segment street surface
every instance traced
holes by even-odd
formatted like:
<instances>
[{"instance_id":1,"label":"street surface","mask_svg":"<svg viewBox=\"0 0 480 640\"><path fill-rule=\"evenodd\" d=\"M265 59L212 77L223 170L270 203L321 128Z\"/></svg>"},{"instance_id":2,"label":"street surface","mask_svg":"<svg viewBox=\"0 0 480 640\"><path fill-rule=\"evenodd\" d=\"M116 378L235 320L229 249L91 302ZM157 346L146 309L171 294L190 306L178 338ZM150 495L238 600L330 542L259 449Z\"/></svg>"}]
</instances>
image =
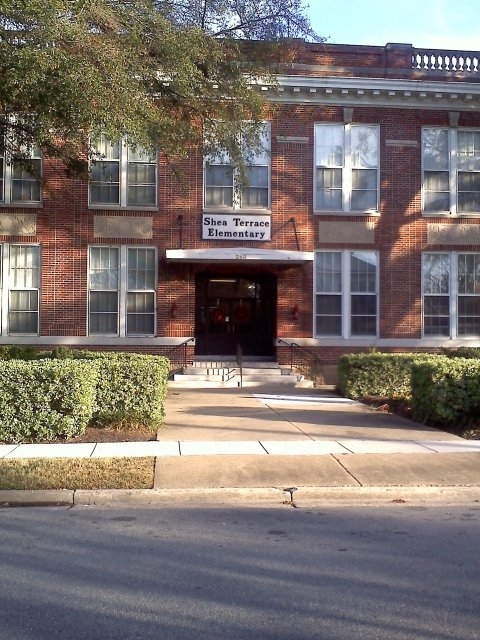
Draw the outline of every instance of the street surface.
<instances>
[{"instance_id":1,"label":"street surface","mask_svg":"<svg viewBox=\"0 0 480 640\"><path fill-rule=\"evenodd\" d=\"M371 506L298 506L255 507L182 505L175 507L49 507L0 509L0 640L218 640L378 640L472 640L480 638L480 502L455 506L408 503Z\"/></svg>"}]
</instances>

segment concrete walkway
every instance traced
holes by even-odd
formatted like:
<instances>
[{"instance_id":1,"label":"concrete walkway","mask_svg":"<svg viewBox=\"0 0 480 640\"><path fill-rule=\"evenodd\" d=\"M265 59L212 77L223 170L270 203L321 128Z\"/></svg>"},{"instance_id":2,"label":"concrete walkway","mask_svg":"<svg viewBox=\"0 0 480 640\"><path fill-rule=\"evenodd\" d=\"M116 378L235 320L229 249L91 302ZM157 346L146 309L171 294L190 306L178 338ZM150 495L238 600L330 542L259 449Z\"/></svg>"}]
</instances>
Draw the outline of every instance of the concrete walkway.
<instances>
[{"instance_id":1,"label":"concrete walkway","mask_svg":"<svg viewBox=\"0 0 480 640\"><path fill-rule=\"evenodd\" d=\"M312 487L480 487L480 440L471 441L409 421L340 397L327 390L253 387L246 389L170 389L167 396L165 426L159 430L158 440L147 442L0 445L0 459L36 457L85 457L152 456L156 458L155 490L205 490L219 488Z\"/></svg>"}]
</instances>

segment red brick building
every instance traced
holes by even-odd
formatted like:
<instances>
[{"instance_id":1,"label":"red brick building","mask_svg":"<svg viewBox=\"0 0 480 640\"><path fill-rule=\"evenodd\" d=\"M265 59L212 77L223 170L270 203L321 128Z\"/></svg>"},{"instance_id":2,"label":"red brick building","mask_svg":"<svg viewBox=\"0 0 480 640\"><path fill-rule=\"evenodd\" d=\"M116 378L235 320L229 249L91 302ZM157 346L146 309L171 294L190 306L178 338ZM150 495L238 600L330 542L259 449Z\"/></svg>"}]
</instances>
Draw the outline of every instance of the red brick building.
<instances>
[{"instance_id":1,"label":"red brick building","mask_svg":"<svg viewBox=\"0 0 480 640\"><path fill-rule=\"evenodd\" d=\"M44 179L42 185L13 162L2 160L0 225L2 265L1 327L0 344L59 345L166 353L186 340L193 356L233 356L240 344L246 356L284 360L291 342L307 348L332 365L341 353L375 347L380 350L436 349L442 346L479 345L480 330L480 52L425 50L399 43L378 47L297 43L286 62L278 64L278 87L258 86L272 103L271 117L265 124L265 152L257 155L251 167L249 188L235 189L236 176L225 157L204 160L200 151L184 163L185 182L173 178L161 154L153 158L122 145L102 142L105 161L93 170L89 184L65 177L61 167L38 155Z\"/></svg>"}]
</instances>

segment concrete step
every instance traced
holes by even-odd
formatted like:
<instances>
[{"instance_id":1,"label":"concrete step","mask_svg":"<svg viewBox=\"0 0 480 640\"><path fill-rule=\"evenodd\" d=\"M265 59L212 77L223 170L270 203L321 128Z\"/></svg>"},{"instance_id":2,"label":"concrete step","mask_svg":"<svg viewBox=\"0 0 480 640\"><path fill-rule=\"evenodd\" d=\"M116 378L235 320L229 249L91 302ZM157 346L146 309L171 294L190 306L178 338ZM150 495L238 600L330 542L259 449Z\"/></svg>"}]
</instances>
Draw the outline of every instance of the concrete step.
<instances>
[{"instance_id":1,"label":"concrete step","mask_svg":"<svg viewBox=\"0 0 480 640\"><path fill-rule=\"evenodd\" d=\"M244 387L278 385L307 388L313 386L313 382L285 367L280 367L279 363L268 361L248 361L242 369L242 377L240 377L240 370L236 362L216 360L196 361L192 364L184 368L182 372L175 373L169 383L169 387L192 387L196 388L217 387Z\"/></svg>"}]
</instances>

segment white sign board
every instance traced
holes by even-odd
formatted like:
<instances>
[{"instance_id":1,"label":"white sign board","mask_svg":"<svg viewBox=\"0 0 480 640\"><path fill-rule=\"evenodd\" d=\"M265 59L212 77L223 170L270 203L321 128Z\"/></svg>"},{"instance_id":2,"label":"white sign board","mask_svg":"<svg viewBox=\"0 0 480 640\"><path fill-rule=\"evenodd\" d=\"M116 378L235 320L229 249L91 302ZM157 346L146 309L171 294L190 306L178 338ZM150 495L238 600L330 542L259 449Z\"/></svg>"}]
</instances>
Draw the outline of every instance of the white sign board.
<instances>
[{"instance_id":1,"label":"white sign board","mask_svg":"<svg viewBox=\"0 0 480 640\"><path fill-rule=\"evenodd\" d=\"M247 215L225 214L203 214L202 225L202 239L210 240L261 241L267 241L271 240L271 217L268 215Z\"/></svg>"}]
</instances>

